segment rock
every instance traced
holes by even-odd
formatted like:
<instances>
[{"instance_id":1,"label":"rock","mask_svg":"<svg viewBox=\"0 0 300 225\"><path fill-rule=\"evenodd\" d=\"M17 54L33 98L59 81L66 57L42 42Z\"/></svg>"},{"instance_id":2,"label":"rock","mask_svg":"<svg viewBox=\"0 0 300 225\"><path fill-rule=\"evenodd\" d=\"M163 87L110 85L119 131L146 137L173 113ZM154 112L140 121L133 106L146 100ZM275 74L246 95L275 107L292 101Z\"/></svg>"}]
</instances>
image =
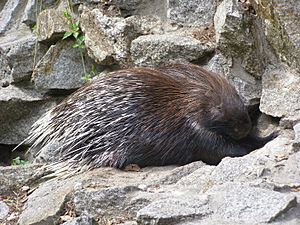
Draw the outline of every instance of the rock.
<instances>
[{"instance_id":1,"label":"rock","mask_svg":"<svg viewBox=\"0 0 300 225\"><path fill-rule=\"evenodd\" d=\"M197 161L180 167L175 168L169 173L164 177L158 181L158 183L163 184L173 184L177 183L180 179L189 175L190 174L192 174L195 170L199 170L199 168L202 168L206 166L206 164L201 161Z\"/></svg>"},{"instance_id":2,"label":"rock","mask_svg":"<svg viewBox=\"0 0 300 225\"><path fill-rule=\"evenodd\" d=\"M256 79L250 74L245 71L242 66L240 60L235 60L237 61L234 61L232 66L229 71L225 71L225 77L228 79L230 83L234 85L237 91L241 97L244 102L245 105L249 106L258 105L261 95L262 89L261 80Z\"/></svg>"},{"instance_id":3,"label":"rock","mask_svg":"<svg viewBox=\"0 0 300 225\"><path fill-rule=\"evenodd\" d=\"M62 225L97 225L96 221L94 219L87 216L79 216L81 217L77 217L69 221L63 223Z\"/></svg>"},{"instance_id":4,"label":"rock","mask_svg":"<svg viewBox=\"0 0 300 225\"><path fill-rule=\"evenodd\" d=\"M169 0L168 11L168 18L177 23L181 24L185 24L189 26L195 25L198 26L209 26L213 21L213 17L216 10L217 2L216 0L196 0L192 1L186 0L182 0L178 1L174 0Z\"/></svg>"},{"instance_id":5,"label":"rock","mask_svg":"<svg viewBox=\"0 0 300 225\"><path fill-rule=\"evenodd\" d=\"M165 34L163 35L149 35L141 36L136 39L132 41L131 50L130 49L133 62L137 66L157 66L167 64L172 60L185 61L195 61L205 57L209 55L213 52L213 48L191 37L177 35L175 34Z\"/></svg>"},{"instance_id":6,"label":"rock","mask_svg":"<svg viewBox=\"0 0 300 225\"><path fill-rule=\"evenodd\" d=\"M61 10L57 9L46 9L40 13L37 19L37 28L38 40L46 42L51 43L60 39L61 39L66 31L70 31L69 24L67 19L64 15L64 11L62 8Z\"/></svg>"},{"instance_id":7,"label":"rock","mask_svg":"<svg viewBox=\"0 0 300 225\"><path fill-rule=\"evenodd\" d=\"M11 85L5 88L0 88L0 125L1 123L0 132L0 143L3 144L14 145L18 144L24 140L27 136L32 125L38 118L48 110L56 105L57 98L50 98L46 101L41 93L32 90L28 90Z\"/></svg>"},{"instance_id":8,"label":"rock","mask_svg":"<svg viewBox=\"0 0 300 225\"><path fill-rule=\"evenodd\" d=\"M135 33L136 33L136 36L140 35L155 34L162 34L165 32L171 31L177 28L172 27L167 23L160 19L159 17L151 15L145 16L141 16L135 15L127 18L125 20L127 23L132 25Z\"/></svg>"},{"instance_id":9,"label":"rock","mask_svg":"<svg viewBox=\"0 0 300 225\"><path fill-rule=\"evenodd\" d=\"M255 129L256 127L256 133L261 136L266 136L277 130L278 124L278 122L274 121L274 119L272 117L265 114L260 114L257 119L257 123Z\"/></svg>"},{"instance_id":10,"label":"rock","mask_svg":"<svg viewBox=\"0 0 300 225\"><path fill-rule=\"evenodd\" d=\"M295 136L294 141L299 148L300 146L297 145L300 145L300 123L298 123L293 127L295 134Z\"/></svg>"},{"instance_id":11,"label":"rock","mask_svg":"<svg viewBox=\"0 0 300 225\"><path fill-rule=\"evenodd\" d=\"M168 2L165 0L154 0L150 1L146 0L109 0L109 4L111 4L115 5L119 8L120 8L122 16L126 17L134 15L153 15L158 16L163 19L167 18L167 13Z\"/></svg>"},{"instance_id":12,"label":"rock","mask_svg":"<svg viewBox=\"0 0 300 225\"><path fill-rule=\"evenodd\" d=\"M268 143L262 148L251 153L243 157L235 158L224 158L219 165L215 168L211 174L210 182L216 184L223 184L229 182L254 183L257 185L261 185L261 187L265 187L266 182L267 184L267 188L271 188L276 182L274 182L276 174L279 174L283 167L281 166L283 162L287 159L291 157L295 154L294 150L292 146L293 141L292 141L289 133L281 135L272 141ZM287 172L287 170L281 174L288 179L281 181L287 184L297 182L292 174L298 174L298 173L295 167L293 171ZM297 164L293 163L294 168ZM272 186L268 187L269 183Z\"/></svg>"},{"instance_id":13,"label":"rock","mask_svg":"<svg viewBox=\"0 0 300 225\"><path fill-rule=\"evenodd\" d=\"M0 79L1 83L0 87L1 85L2 87L4 82L9 82L9 84L12 80L11 71L10 65L9 65L7 57L6 57L1 49L0 50Z\"/></svg>"},{"instance_id":14,"label":"rock","mask_svg":"<svg viewBox=\"0 0 300 225\"><path fill-rule=\"evenodd\" d=\"M215 54L204 67L205 68L208 70L224 76L225 76L225 71L226 61L227 61L225 57L221 54Z\"/></svg>"},{"instance_id":15,"label":"rock","mask_svg":"<svg viewBox=\"0 0 300 225\"><path fill-rule=\"evenodd\" d=\"M300 9L298 4L294 4L294 0L275 0L271 2L267 0L263 0L259 2L253 0L252 4L261 20L261 26L266 37L271 46L274 50L278 58L282 61L295 69L299 71L300 61L300 32L298 28L299 26L300 16L299 11Z\"/></svg>"},{"instance_id":16,"label":"rock","mask_svg":"<svg viewBox=\"0 0 300 225\"><path fill-rule=\"evenodd\" d=\"M21 29L10 33L3 37L0 37L0 47L9 64L11 68L11 72L10 76L11 76L14 82L19 82L25 80L29 80L34 66L34 59L38 60L45 51L45 47L42 45L36 45L36 37L28 30L23 30Z\"/></svg>"},{"instance_id":17,"label":"rock","mask_svg":"<svg viewBox=\"0 0 300 225\"><path fill-rule=\"evenodd\" d=\"M59 41L56 45L52 45L42 59L39 61L34 69L32 76L34 83L37 88L49 90L54 89L74 89L78 88L86 82L81 78L85 76L82 59L80 51L83 51L84 63L86 67L86 73L91 73L93 64L95 68L99 72L99 67L88 58L84 53L84 51L76 48L72 48L73 42L67 41Z\"/></svg>"},{"instance_id":18,"label":"rock","mask_svg":"<svg viewBox=\"0 0 300 225\"><path fill-rule=\"evenodd\" d=\"M39 176L39 174L37 174L37 169L41 166L39 165L26 165L24 166L14 166L0 167L0 174L1 172L0 181L0 195L5 194L13 193L14 192L18 192L21 187L25 185L30 185L38 180Z\"/></svg>"},{"instance_id":19,"label":"rock","mask_svg":"<svg viewBox=\"0 0 300 225\"><path fill-rule=\"evenodd\" d=\"M56 224L59 219L59 215L64 203L66 202L66 195L71 192L76 181L74 178L67 181L63 180L53 182L49 181L44 183L41 187L32 193L28 199L28 200L24 206L24 210L19 219L18 224L22 225L39 224ZM47 203L45 206L45 202Z\"/></svg>"},{"instance_id":20,"label":"rock","mask_svg":"<svg viewBox=\"0 0 300 225\"><path fill-rule=\"evenodd\" d=\"M170 224L174 224L180 221L192 218L201 218L206 216L212 213L208 206L208 196L204 195L196 195L192 192L186 192L181 195L171 198L160 200L155 201L143 208L137 212L137 219L138 223L143 224L151 224L155 225Z\"/></svg>"},{"instance_id":21,"label":"rock","mask_svg":"<svg viewBox=\"0 0 300 225\"><path fill-rule=\"evenodd\" d=\"M36 15L39 14L39 10L40 6L39 6L41 3L36 0L27 0L27 3L25 8L23 12L22 21L22 23L24 23L28 26L33 27L36 23ZM55 6L56 0L45 0L42 2L42 7L45 8L49 8ZM38 12L37 10L38 8ZM38 4L38 7L37 5Z\"/></svg>"},{"instance_id":22,"label":"rock","mask_svg":"<svg viewBox=\"0 0 300 225\"><path fill-rule=\"evenodd\" d=\"M285 194L260 188L246 186L246 185L234 183L228 183L223 185L214 187L207 192L210 196L212 200L210 204L214 211L214 215L225 219L229 219L238 222L253 223L251 224L268 223L273 221L279 217L285 212L297 205L296 197L290 194Z\"/></svg>"},{"instance_id":23,"label":"rock","mask_svg":"<svg viewBox=\"0 0 300 225\"><path fill-rule=\"evenodd\" d=\"M265 113L272 116L277 117L283 117L297 115L299 114L300 104L300 91L299 87L300 83L300 74L289 70L285 68L279 68L271 71L267 71L263 76L262 83L263 88L260 105L260 110Z\"/></svg>"},{"instance_id":24,"label":"rock","mask_svg":"<svg viewBox=\"0 0 300 225\"><path fill-rule=\"evenodd\" d=\"M113 218L117 220L126 217L126 219L133 219L134 215L128 211L124 210L128 207L128 197L134 194L134 192L138 191L139 189L135 187L131 186L127 186L123 187L109 188L105 188L102 190L92 191L83 189L85 190L78 191L74 193L74 204L76 212L80 214L86 212L90 215L95 216L105 217L109 219Z\"/></svg>"},{"instance_id":25,"label":"rock","mask_svg":"<svg viewBox=\"0 0 300 225\"><path fill-rule=\"evenodd\" d=\"M206 166L201 167L189 174L181 178L176 184L179 187L177 188L182 187L197 188L203 192L209 189L213 186L213 183L211 178L213 171L217 168L214 166L204 165Z\"/></svg>"},{"instance_id":26,"label":"rock","mask_svg":"<svg viewBox=\"0 0 300 225\"><path fill-rule=\"evenodd\" d=\"M280 127L284 128L285 129L292 129L296 124L300 122L300 114L296 113L295 114L289 115L282 118L281 118L279 123Z\"/></svg>"},{"instance_id":27,"label":"rock","mask_svg":"<svg viewBox=\"0 0 300 225\"><path fill-rule=\"evenodd\" d=\"M207 69L222 75L226 77L231 84L235 87L243 101L245 105L249 106L258 105L261 95L261 80L257 79L247 72L246 72L241 63L241 61L236 59L232 61L224 56L223 54L219 53L212 57L209 61L205 66Z\"/></svg>"},{"instance_id":28,"label":"rock","mask_svg":"<svg viewBox=\"0 0 300 225\"><path fill-rule=\"evenodd\" d=\"M0 22L1 20L0 27L0 34L2 34L8 30L9 30L12 25L13 17L18 7L22 1L23 0L15 0L9 1L9 0L1 4L4 4L3 8L1 8L0 15Z\"/></svg>"},{"instance_id":29,"label":"rock","mask_svg":"<svg viewBox=\"0 0 300 225\"><path fill-rule=\"evenodd\" d=\"M117 62L122 65L130 64L129 59L129 47L132 39L134 39L136 34L135 34L133 25L129 23L124 19L119 17L111 17L104 15L99 9L95 9L90 11L85 9L81 16L81 25L83 30L85 34L85 43L89 56L94 59L97 63L105 65L109 65L113 64Z\"/></svg>"},{"instance_id":30,"label":"rock","mask_svg":"<svg viewBox=\"0 0 300 225\"><path fill-rule=\"evenodd\" d=\"M243 69L248 73L255 77L259 79L261 76L265 68L264 61L265 63L265 56L261 53L261 49L263 45L260 40L261 40L260 33L255 25L255 21L253 17L247 13L242 9L238 0L224 0L218 7L214 19L214 24L216 32L216 39L218 47L221 49L222 53L228 57L233 57L235 61L240 61Z\"/></svg>"},{"instance_id":31,"label":"rock","mask_svg":"<svg viewBox=\"0 0 300 225\"><path fill-rule=\"evenodd\" d=\"M101 168L86 172L72 177L62 176L58 179L53 179L48 181L43 184L29 196L25 208L20 217L19 222L20 225L26 225L38 223L43 224L53 224L60 216L61 211L66 201L72 199L77 213L81 214L97 215L106 212L110 213L114 210L115 214L111 213L114 218L108 218L104 215L103 224L105 219L115 219L116 222L120 220L119 214L132 218L132 212L133 208L139 208L145 206L148 202L135 201L131 202L132 194L141 192L137 186L141 184L149 185L152 178L154 177L158 180L166 176L171 168L160 168L149 168L144 172L125 172L111 168ZM65 172L63 175L71 175ZM126 203L121 200L126 199ZM130 206L130 209L125 208ZM41 207L36 208L37 205Z\"/></svg>"},{"instance_id":32,"label":"rock","mask_svg":"<svg viewBox=\"0 0 300 225\"><path fill-rule=\"evenodd\" d=\"M9 207L2 201L0 201L0 220L3 220L9 213Z\"/></svg>"}]
</instances>

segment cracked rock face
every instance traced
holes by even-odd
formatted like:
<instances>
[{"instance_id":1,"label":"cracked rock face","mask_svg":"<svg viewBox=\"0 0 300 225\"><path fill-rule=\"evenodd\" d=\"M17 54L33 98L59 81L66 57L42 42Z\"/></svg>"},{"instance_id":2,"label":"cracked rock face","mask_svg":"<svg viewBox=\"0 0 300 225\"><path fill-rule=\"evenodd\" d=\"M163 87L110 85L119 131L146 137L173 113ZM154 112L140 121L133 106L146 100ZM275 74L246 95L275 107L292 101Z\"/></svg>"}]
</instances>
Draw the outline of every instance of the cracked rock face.
<instances>
[{"instance_id":1,"label":"cracked rock face","mask_svg":"<svg viewBox=\"0 0 300 225\"><path fill-rule=\"evenodd\" d=\"M100 168L80 174L65 172L63 177L53 177L49 168L36 165L0 167L0 223L17 223L21 225L54 224L59 223L67 225L86 224L136 225L141 224L163 225L167 224L182 225L213 225L217 224L232 225L300 225L300 114L299 5L292 0L252 1L230 0L177 0L62 0L58 2L54 0L39 1L35 0L1 0L0 8L0 161L4 149L12 149L26 138L32 124L43 114L76 89L86 83L81 79L87 73L91 73L93 67L99 72L107 73L118 69L139 66L158 66L176 62L190 62L201 65L226 77L235 87L247 106L258 114L257 130L263 135L279 129L280 135L264 147L239 158L225 158L216 166L211 166L199 161L183 166L150 167L135 171L122 171L109 168ZM73 47L74 37L61 40L65 33L70 31L70 23L62 13L69 9L73 21L80 20L80 31L85 37L84 48L80 51ZM25 190L25 198L18 202L19 212L13 212L13 207L3 197L23 196ZM45 159L59 157L56 153L58 143L54 143L41 154ZM85 60L86 70L82 65L82 55Z\"/></svg>"},{"instance_id":2,"label":"cracked rock face","mask_svg":"<svg viewBox=\"0 0 300 225\"><path fill-rule=\"evenodd\" d=\"M74 177L56 180L51 180L45 183L33 193L29 197L19 221L20 224L33 224L39 221L56 221L60 215L59 209L68 201L74 208L79 217L87 215L100 223L106 221L118 224L127 222L131 224L213 224L217 221L222 221L222 224L276 224L280 222L280 224L295 224L300 221L299 212L297 215L299 193L290 190L298 190L296 186L299 178L299 153L288 138L290 134L286 133L280 136L263 148L241 158L226 158L217 166L208 166L201 162L197 162L181 167L144 168L139 172L124 172L109 168L100 168ZM41 202L49 202L36 210L35 205L41 205ZM278 179L285 177L289 179Z\"/></svg>"}]
</instances>

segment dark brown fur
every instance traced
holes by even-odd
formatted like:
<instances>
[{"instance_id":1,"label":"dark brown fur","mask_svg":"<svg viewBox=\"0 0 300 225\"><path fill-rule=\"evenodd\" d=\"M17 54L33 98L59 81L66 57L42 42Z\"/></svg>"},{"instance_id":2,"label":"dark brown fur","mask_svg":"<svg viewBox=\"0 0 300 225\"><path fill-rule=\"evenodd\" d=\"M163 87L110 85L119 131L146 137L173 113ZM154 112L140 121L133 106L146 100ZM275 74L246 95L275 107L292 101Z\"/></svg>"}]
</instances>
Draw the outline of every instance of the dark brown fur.
<instances>
[{"instance_id":1,"label":"dark brown fur","mask_svg":"<svg viewBox=\"0 0 300 225\"><path fill-rule=\"evenodd\" d=\"M59 143L59 161L67 161L76 166L84 165L93 168L103 166L122 168L129 164L137 164L141 167L150 166L158 166L174 164L183 165L196 160L201 160L209 164L217 164L226 156L235 157L244 155L257 148L261 147L274 136L260 138L250 134L251 122L247 110L233 86L223 77L194 65L176 64L160 68L138 68L118 71L106 76L98 78L77 91L55 108L46 116L36 123L29 140L34 142L34 146L43 149L54 143ZM47 121L49 126L43 126Z\"/></svg>"}]
</instances>

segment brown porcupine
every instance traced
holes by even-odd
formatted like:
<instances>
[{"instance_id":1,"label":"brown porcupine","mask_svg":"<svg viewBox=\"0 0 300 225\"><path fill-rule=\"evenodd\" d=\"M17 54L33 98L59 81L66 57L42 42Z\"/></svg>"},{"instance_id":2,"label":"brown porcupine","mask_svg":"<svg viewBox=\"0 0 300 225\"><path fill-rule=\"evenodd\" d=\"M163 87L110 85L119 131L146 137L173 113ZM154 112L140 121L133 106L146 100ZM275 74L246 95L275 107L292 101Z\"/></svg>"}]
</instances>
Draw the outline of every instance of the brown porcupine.
<instances>
[{"instance_id":1,"label":"brown porcupine","mask_svg":"<svg viewBox=\"0 0 300 225\"><path fill-rule=\"evenodd\" d=\"M258 137L250 134L252 125L246 108L232 85L223 77L192 64L176 64L159 68L137 68L118 71L105 76L97 78L75 92L36 122L33 127L27 141L33 144L30 149L44 149L52 145L56 146L54 153L59 162L66 162L70 165L91 168L106 166L122 168L130 164L136 164L141 167L169 165L173 164L182 165L199 160L216 166L225 156L236 157L245 155L251 151L260 147L273 138L273 135L263 138Z\"/></svg>"}]
</instances>

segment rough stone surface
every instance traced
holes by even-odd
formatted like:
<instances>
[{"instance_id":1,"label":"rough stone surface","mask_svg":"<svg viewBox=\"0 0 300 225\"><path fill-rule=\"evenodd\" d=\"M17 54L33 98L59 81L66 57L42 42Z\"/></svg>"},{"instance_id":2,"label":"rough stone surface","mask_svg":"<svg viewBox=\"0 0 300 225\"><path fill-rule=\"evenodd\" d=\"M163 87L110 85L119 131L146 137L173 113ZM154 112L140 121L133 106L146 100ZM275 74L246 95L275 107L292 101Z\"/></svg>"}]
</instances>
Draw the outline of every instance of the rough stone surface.
<instances>
[{"instance_id":1,"label":"rough stone surface","mask_svg":"<svg viewBox=\"0 0 300 225\"><path fill-rule=\"evenodd\" d=\"M81 54L79 49L72 48L73 42L69 41L61 41L55 45L51 46L47 52L41 60L37 64L34 70L33 75L33 81L37 88L44 89L74 89L81 86L86 82L81 78L86 75L83 67ZM93 62L85 55L83 50L83 55L85 58L86 73L91 73L91 70ZM95 68L99 69L96 63L94 63Z\"/></svg>"},{"instance_id":2,"label":"rough stone surface","mask_svg":"<svg viewBox=\"0 0 300 225\"><path fill-rule=\"evenodd\" d=\"M173 60L192 61L196 61L207 56L212 53L213 49L207 45L191 37L187 37L174 34L166 34L162 35L151 35L141 36L136 39L132 41L131 49L131 53L132 59L135 65L140 66L155 66L167 64Z\"/></svg>"},{"instance_id":3,"label":"rough stone surface","mask_svg":"<svg viewBox=\"0 0 300 225\"><path fill-rule=\"evenodd\" d=\"M45 182L38 190L31 194L28 200L25 205L25 211L21 215L18 224L22 225L37 224L43 225L52 224L56 224L59 219L59 214L61 211L63 204L66 200L66 195L71 192L76 181L73 179L69 179L67 183L63 180L54 182ZM37 211L36 206L39 206Z\"/></svg>"},{"instance_id":4,"label":"rough stone surface","mask_svg":"<svg viewBox=\"0 0 300 225\"><path fill-rule=\"evenodd\" d=\"M35 91L17 87L12 85L5 88L0 88L0 125L1 123L0 132L0 143L3 144L10 144L8 145L18 144L24 140L28 135L30 129L33 123L44 113L48 110L56 105L58 99L51 98L46 101L43 97L43 95Z\"/></svg>"},{"instance_id":5,"label":"rough stone surface","mask_svg":"<svg viewBox=\"0 0 300 225\"><path fill-rule=\"evenodd\" d=\"M265 113L272 116L277 117L283 117L295 115L299 115L300 105L300 88L299 90L300 82L300 74L296 72L291 71L285 68L280 68L270 71L268 71L264 74L262 82L263 88L260 105L260 110Z\"/></svg>"},{"instance_id":6,"label":"rough stone surface","mask_svg":"<svg viewBox=\"0 0 300 225\"><path fill-rule=\"evenodd\" d=\"M0 27L0 34L1 34L7 31L10 27L12 23L13 17L21 1L22 0L12 0L10 1L5 1L3 9L0 12L0 22L1 20Z\"/></svg>"},{"instance_id":7,"label":"rough stone surface","mask_svg":"<svg viewBox=\"0 0 300 225\"><path fill-rule=\"evenodd\" d=\"M241 62L237 60L233 62L233 65L229 72L228 71L225 75L229 81L233 84L243 100L246 105L257 105L259 102L261 95L262 89L260 80L256 79L248 73L242 68Z\"/></svg>"},{"instance_id":8,"label":"rough stone surface","mask_svg":"<svg viewBox=\"0 0 300 225\"><path fill-rule=\"evenodd\" d=\"M274 0L270 1L266 0L260 1L251 1L257 13L261 19L261 26L265 35L273 49L274 49L276 53L278 58L287 64L299 71L300 61L300 31L298 27L300 26L300 8L299 4L295 4L294 0Z\"/></svg>"},{"instance_id":9,"label":"rough stone surface","mask_svg":"<svg viewBox=\"0 0 300 225\"><path fill-rule=\"evenodd\" d=\"M120 64L128 64L129 56L129 48L131 40L136 37L133 29L133 25L127 22L124 18L115 17L111 17L104 15L99 9L95 9L91 11L84 11L81 16L82 28L85 33L85 44L86 44L89 56L97 62L101 64L112 64L116 62Z\"/></svg>"},{"instance_id":10,"label":"rough stone surface","mask_svg":"<svg viewBox=\"0 0 300 225\"><path fill-rule=\"evenodd\" d=\"M137 220L142 222L140 224L155 224L159 225L166 224L173 224L182 220L189 218L188 219L197 217L198 218L204 217L212 213L207 204L208 202L208 196L204 195L196 195L192 192L187 193L183 193L175 197L162 200L155 201L143 208L137 212Z\"/></svg>"},{"instance_id":11,"label":"rough stone surface","mask_svg":"<svg viewBox=\"0 0 300 225\"><path fill-rule=\"evenodd\" d=\"M240 3L236 0L224 0L218 7L215 15L214 22L216 33L216 39L218 46L224 54L229 55L239 60L241 60L241 64L245 71L249 73L255 77L260 78L265 68L264 63L265 60L261 52L262 43L260 43L260 39L264 39L259 36L260 35L255 26L253 18L249 15L241 8Z\"/></svg>"},{"instance_id":12,"label":"rough stone surface","mask_svg":"<svg viewBox=\"0 0 300 225\"><path fill-rule=\"evenodd\" d=\"M66 31L70 31L68 20L64 17L64 13L63 10L51 9L46 9L39 14L37 21L37 28L38 40L41 41L52 42L56 40L61 39Z\"/></svg>"},{"instance_id":13,"label":"rough stone surface","mask_svg":"<svg viewBox=\"0 0 300 225\"><path fill-rule=\"evenodd\" d=\"M9 212L9 207L2 201L0 201L0 220L4 219L8 214Z\"/></svg>"},{"instance_id":14,"label":"rough stone surface","mask_svg":"<svg viewBox=\"0 0 300 225\"><path fill-rule=\"evenodd\" d=\"M11 69L9 65L7 57L6 57L1 49L0 50L0 83L1 81L0 85L1 87L4 81L5 83L5 81L10 83L12 80L11 73Z\"/></svg>"},{"instance_id":15,"label":"rough stone surface","mask_svg":"<svg viewBox=\"0 0 300 225\"><path fill-rule=\"evenodd\" d=\"M175 22L180 24L184 24L202 26L209 26L213 21L213 17L216 9L217 1L215 0L197 0L193 1L185 0L169 0L168 11L168 18Z\"/></svg>"},{"instance_id":16,"label":"rough stone surface","mask_svg":"<svg viewBox=\"0 0 300 225\"><path fill-rule=\"evenodd\" d=\"M243 184L229 183L227 184L212 188L207 194L211 194L213 208L215 213L222 218L227 219L229 218L234 221L241 222L246 222L254 224L261 223L271 222L293 207L297 204L296 197L292 195L288 195L260 188L244 186Z\"/></svg>"},{"instance_id":17,"label":"rough stone surface","mask_svg":"<svg viewBox=\"0 0 300 225\"><path fill-rule=\"evenodd\" d=\"M300 119L299 86L299 5L291 0L254 1L230 0L192 0L75 0L67 1L45 0L41 6L39 0L2 0L0 4L0 148L0 160L4 160L6 154L27 135L30 126L40 114L56 103L54 95L63 95L82 85L81 78L84 74L78 49L71 48L71 38L61 42L62 35L70 28L62 12L71 4L75 20L80 19L81 28L86 38L85 43L89 55L101 64L100 71L113 71L120 67L153 66L185 61L205 66L209 69L225 76L236 88L249 108L256 109L259 103L264 114L259 117L257 130L263 136L280 128L280 135L264 147L240 158L226 158L218 165L212 166L197 162L182 166L143 168L137 171L122 171L109 168L101 168L75 175L68 171L56 171L55 165L47 166L47 171L36 166L0 168L0 198L20 194L20 204L6 203L12 213L15 206L22 211L18 224L53 224L68 220L67 224L107 224L130 225L145 224L208 225L222 224L227 225L300 225L300 156L299 125ZM19 216L18 212L5 217L0 223L9 224ZM38 16L38 30L33 31L36 10L46 9ZM45 182L52 174L48 174L51 169L62 176ZM55 156L57 146L52 145L51 157ZM87 58L87 74L91 69L91 61ZM35 32L40 32L39 40L44 44L36 42ZM21 207L24 197L27 201L25 207ZM210 25L213 17L215 26L201 27ZM31 78L37 86L28 84ZM46 90L35 91L38 87Z\"/></svg>"},{"instance_id":18,"label":"rough stone surface","mask_svg":"<svg viewBox=\"0 0 300 225\"><path fill-rule=\"evenodd\" d=\"M63 225L95 225L99 223L97 223L91 218L87 216L79 216L81 217L77 217L73 219L62 224Z\"/></svg>"},{"instance_id":19,"label":"rough stone surface","mask_svg":"<svg viewBox=\"0 0 300 225\"><path fill-rule=\"evenodd\" d=\"M21 30L14 31L10 33L3 37L0 37L0 48L2 48L2 52L6 57L11 68L11 76L14 82L17 82L29 79L33 69L34 65L34 59L38 60L45 51L45 47L41 45L37 45L37 50L36 47L36 37L27 29L24 30L20 29Z\"/></svg>"},{"instance_id":20,"label":"rough stone surface","mask_svg":"<svg viewBox=\"0 0 300 225\"><path fill-rule=\"evenodd\" d=\"M41 167L39 165L28 165L24 166L16 166L0 167L0 194L7 194L15 192L13 191L17 192L19 188L20 188L25 185L31 185L39 178L37 172L37 168Z\"/></svg>"},{"instance_id":21,"label":"rough stone surface","mask_svg":"<svg viewBox=\"0 0 300 225\"><path fill-rule=\"evenodd\" d=\"M22 17L22 22L31 27L35 25L36 23L36 16L39 11L41 7L40 2L39 4L38 0L27 0L27 3L23 12ZM42 7L46 9L51 7L55 6L56 0L43 0L42 5Z\"/></svg>"},{"instance_id":22,"label":"rough stone surface","mask_svg":"<svg viewBox=\"0 0 300 225\"><path fill-rule=\"evenodd\" d=\"M158 16L163 19L166 19L167 17L168 1L166 0L114 0L110 0L109 3L115 5L120 8L122 15L122 16L127 17L133 15L154 15Z\"/></svg>"},{"instance_id":23,"label":"rough stone surface","mask_svg":"<svg viewBox=\"0 0 300 225\"><path fill-rule=\"evenodd\" d=\"M262 89L261 84L261 80L257 79L250 74L244 70L240 60L236 59L235 60L227 59L224 55L219 53L209 60L209 61L205 67L209 70L213 71L226 77L229 81L235 87L245 104L249 106L256 105L259 103Z\"/></svg>"}]
</instances>

